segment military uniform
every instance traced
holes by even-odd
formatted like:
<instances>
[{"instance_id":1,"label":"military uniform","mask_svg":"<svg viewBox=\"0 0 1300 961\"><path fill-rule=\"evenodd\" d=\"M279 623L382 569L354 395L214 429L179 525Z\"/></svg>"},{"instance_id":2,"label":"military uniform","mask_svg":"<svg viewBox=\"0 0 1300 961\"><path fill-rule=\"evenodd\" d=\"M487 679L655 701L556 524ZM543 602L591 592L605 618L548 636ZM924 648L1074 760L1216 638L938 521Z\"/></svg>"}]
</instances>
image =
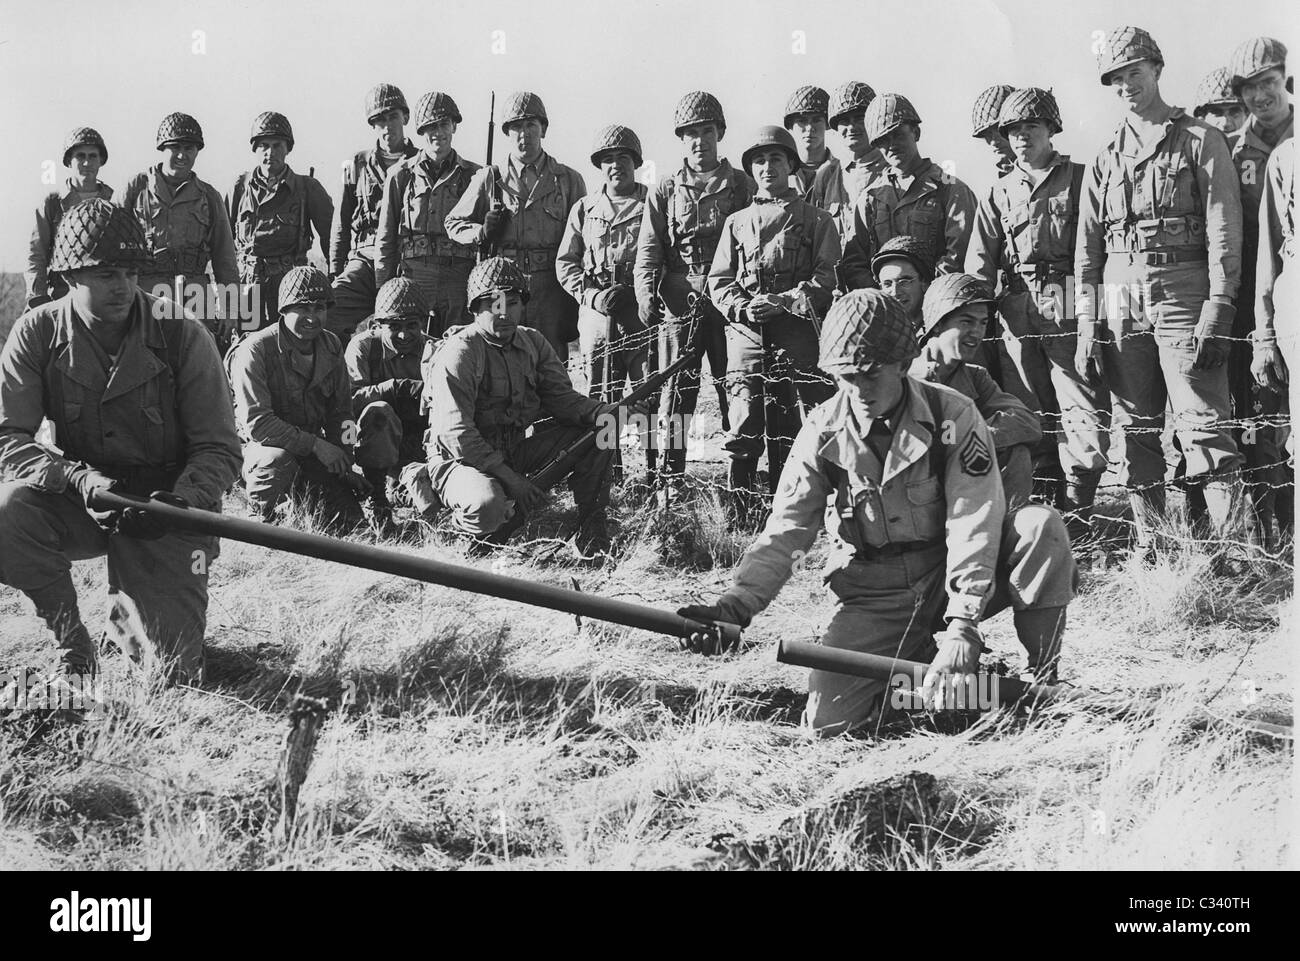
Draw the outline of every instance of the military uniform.
<instances>
[{"instance_id":1,"label":"military uniform","mask_svg":"<svg viewBox=\"0 0 1300 961\"><path fill-rule=\"evenodd\" d=\"M328 315L329 328L346 342L361 321L371 314L380 281L376 271L377 238L386 178L397 165L418 155L418 149L409 140L404 143L399 157L386 158L379 146L358 152L343 167L341 198L331 244L330 266L336 303Z\"/></svg>"},{"instance_id":2,"label":"military uniform","mask_svg":"<svg viewBox=\"0 0 1300 961\"><path fill-rule=\"evenodd\" d=\"M27 305L30 309L67 294L67 286L60 276L50 277L47 269L53 249L55 233L65 212L71 207L88 199L112 200L113 188L103 183L97 183L94 193L84 193L78 190L70 178L65 181L64 190L49 193L35 212L35 225L31 235L25 275Z\"/></svg>"},{"instance_id":3,"label":"military uniform","mask_svg":"<svg viewBox=\"0 0 1300 961\"><path fill-rule=\"evenodd\" d=\"M1256 268L1255 342L1263 344L1276 343L1290 371L1295 370L1297 362L1296 337L1300 324L1300 295L1296 292L1300 279L1296 273L1297 242L1295 198L1295 142L1293 138L1281 144L1273 151L1266 166L1264 187L1259 214L1259 247Z\"/></svg>"},{"instance_id":4,"label":"military uniform","mask_svg":"<svg viewBox=\"0 0 1300 961\"><path fill-rule=\"evenodd\" d=\"M81 647L82 666L94 665L94 653L80 618L70 562L108 555L110 621L127 641L172 659L176 676L195 684L202 679L209 567L219 552L216 538L173 530L154 540L105 531L90 515L77 476L90 469L116 480L115 489L144 496L165 489L201 509L217 511L238 470L239 450L228 391L212 337L190 319L159 316L152 299L136 288L121 349L111 358L76 312L71 294L31 311L16 322L0 357L0 581L27 594L65 647ZM74 269L81 266L143 266L148 259L144 236L127 210L94 200L68 218L59 231L52 269ZM53 422L56 448L35 441L44 417ZM80 639L68 637L74 625Z\"/></svg>"},{"instance_id":5,"label":"military uniform","mask_svg":"<svg viewBox=\"0 0 1300 961\"><path fill-rule=\"evenodd\" d=\"M361 509L350 483L328 473L312 452L318 438L344 449L344 433L353 409L351 384L339 339L327 330L321 332L307 353L294 348L281 322L242 339L228 358L238 430L244 441L243 474L250 500L264 520L270 520L278 503L292 492L318 497L326 524L346 532L362 521Z\"/></svg>"},{"instance_id":6,"label":"military uniform","mask_svg":"<svg viewBox=\"0 0 1300 961\"><path fill-rule=\"evenodd\" d=\"M854 205L865 189L886 172L889 166L878 150L873 150L860 159L856 158L845 165L839 163L823 165L817 169L807 200L813 205L830 213L843 247L852 236Z\"/></svg>"}]
</instances>

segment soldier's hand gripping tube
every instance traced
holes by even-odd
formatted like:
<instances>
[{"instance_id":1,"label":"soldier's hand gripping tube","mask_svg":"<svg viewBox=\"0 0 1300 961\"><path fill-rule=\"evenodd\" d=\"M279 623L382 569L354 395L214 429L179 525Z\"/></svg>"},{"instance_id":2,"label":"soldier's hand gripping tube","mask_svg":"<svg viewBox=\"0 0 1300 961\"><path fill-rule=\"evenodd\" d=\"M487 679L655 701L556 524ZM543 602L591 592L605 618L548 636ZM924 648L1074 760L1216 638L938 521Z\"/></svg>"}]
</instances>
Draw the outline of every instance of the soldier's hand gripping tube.
<instances>
[{"instance_id":1,"label":"soldier's hand gripping tube","mask_svg":"<svg viewBox=\"0 0 1300 961\"><path fill-rule=\"evenodd\" d=\"M733 624L704 624L665 610L488 572L397 551L231 517L191 507L179 507L158 500L97 490L91 497L95 509L113 511L139 510L171 527L234 540L476 593L488 595L685 639L701 632L716 631L733 645L739 641L741 627Z\"/></svg>"}]
</instances>

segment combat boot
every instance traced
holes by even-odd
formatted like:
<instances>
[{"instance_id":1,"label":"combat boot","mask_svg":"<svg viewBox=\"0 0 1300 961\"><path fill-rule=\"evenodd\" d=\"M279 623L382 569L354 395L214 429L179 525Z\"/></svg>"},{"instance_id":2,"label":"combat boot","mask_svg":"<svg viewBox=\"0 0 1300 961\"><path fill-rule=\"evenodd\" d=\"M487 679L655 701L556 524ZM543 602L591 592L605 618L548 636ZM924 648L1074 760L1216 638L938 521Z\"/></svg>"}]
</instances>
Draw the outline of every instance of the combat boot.
<instances>
[{"instance_id":1,"label":"combat boot","mask_svg":"<svg viewBox=\"0 0 1300 961\"><path fill-rule=\"evenodd\" d=\"M1077 477L1071 481L1063 484L1063 494L1059 507L1066 522L1067 530L1072 543L1090 537L1093 531L1092 521L1098 479L1094 477Z\"/></svg>"},{"instance_id":2,"label":"combat boot","mask_svg":"<svg viewBox=\"0 0 1300 961\"><path fill-rule=\"evenodd\" d=\"M1027 654L1028 664L1026 675L1022 675L1022 679L1030 680L1034 683L1053 685L1057 683L1057 668L1060 656L1061 642L1066 622L1066 606L1015 611L1013 618L1017 635Z\"/></svg>"},{"instance_id":3,"label":"combat boot","mask_svg":"<svg viewBox=\"0 0 1300 961\"><path fill-rule=\"evenodd\" d=\"M730 462L728 476L728 487L726 495L726 509L728 524L732 529L742 528L750 526L754 509L755 494L754 489L757 460L734 458Z\"/></svg>"},{"instance_id":4,"label":"combat boot","mask_svg":"<svg viewBox=\"0 0 1300 961\"><path fill-rule=\"evenodd\" d=\"M575 536L575 548L584 560L598 560L609 554L612 544L608 529L607 515L604 507L591 512L581 524Z\"/></svg>"},{"instance_id":5,"label":"combat boot","mask_svg":"<svg viewBox=\"0 0 1300 961\"><path fill-rule=\"evenodd\" d=\"M97 649L81 619L75 590L70 575L66 574L52 584L39 590L25 592L33 602L37 614L47 625L55 637L60 653L59 673L98 675Z\"/></svg>"},{"instance_id":6,"label":"combat boot","mask_svg":"<svg viewBox=\"0 0 1300 961\"><path fill-rule=\"evenodd\" d=\"M391 522L393 511L387 488L388 479L386 470L370 468L363 471L364 476L370 487L369 502L372 523L376 531L382 532Z\"/></svg>"}]
</instances>

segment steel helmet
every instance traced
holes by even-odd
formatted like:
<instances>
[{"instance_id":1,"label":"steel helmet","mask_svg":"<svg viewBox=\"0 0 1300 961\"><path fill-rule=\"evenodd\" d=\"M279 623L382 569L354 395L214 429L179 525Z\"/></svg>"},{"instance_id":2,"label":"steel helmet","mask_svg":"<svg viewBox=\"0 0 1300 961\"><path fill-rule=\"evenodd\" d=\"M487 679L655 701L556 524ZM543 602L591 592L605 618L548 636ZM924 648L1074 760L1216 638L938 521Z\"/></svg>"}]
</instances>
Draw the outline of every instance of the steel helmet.
<instances>
[{"instance_id":1,"label":"steel helmet","mask_svg":"<svg viewBox=\"0 0 1300 961\"><path fill-rule=\"evenodd\" d=\"M159 151L166 145L174 143L194 143L201 149L205 146L201 127L195 118L185 113L175 112L164 117L157 130L156 139L156 147Z\"/></svg>"},{"instance_id":2,"label":"steel helmet","mask_svg":"<svg viewBox=\"0 0 1300 961\"><path fill-rule=\"evenodd\" d=\"M946 317L953 311L968 304L986 304L991 308L997 304L992 289L980 278L972 274L954 273L941 275L930 285L925 294L922 311L923 326L920 337L922 341L928 338Z\"/></svg>"},{"instance_id":3,"label":"steel helmet","mask_svg":"<svg viewBox=\"0 0 1300 961\"><path fill-rule=\"evenodd\" d=\"M541 124L544 130L550 125L544 104L540 97L534 93L527 91L517 91L510 94L506 99L503 110L500 126L503 133L507 132L506 128L510 123L530 118L538 120Z\"/></svg>"},{"instance_id":4,"label":"steel helmet","mask_svg":"<svg viewBox=\"0 0 1300 961\"><path fill-rule=\"evenodd\" d=\"M642 149L640 140L631 128L616 123L601 128L597 133L593 142L591 160L594 166L600 167L600 156L607 151L621 150L631 153L635 167L641 167L643 160Z\"/></svg>"},{"instance_id":5,"label":"steel helmet","mask_svg":"<svg viewBox=\"0 0 1300 961\"><path fill-rule=\"evenodd\" d=\"M873 143L883 138L904 124L909 123L920 125L921 121L913 106L907 98L899 94L887 93L875 98L866 109L864 121L868 140Z\"/></svg>"},{"instance_id":6,"label":"steel helmet","mask_svg":"<svg viewBox=\"0 0 1300 961\"><path fill-rule=\"evenodd\" d=\"M1054 134L1062 131L1062 124L1058 105L1050 89L1029 87L1012 91L1004 101L996 124L1000 132L1015 122L1035 120L1045 123Z\"/></svg>"},{"instance_id":7,"label":"steel helmet","mask_svg":"<svg viewBox=\"0 0 1300 961\"><path fill-rule=\"evenodd\" d=\"M999 115L1006 97L1016 88L1006 84L999 84L988 87L979 94L973 103L971 119L972 137L982 138L985 133L998 126Z\"/></svg>"},{"instance_id":8,"label":"steel helmet","mask_svg":"<svg viewBox=\"0 0 1300 961\"><path fill-rule=\"evenodd\" d=\"M876 97L875 91L866 82L850 81L837 87L830 93L827 108L829 126L836 126L838 121L847 114L859 109L865 109Z\"/></svg>"},{"instance_id":9,"label":"steel helmet","mask_svg":"<svg viewBox=\"0 0 1300 961\"><path fill-rule=\"evenodd\" d=\"M751 173L752 163L756 154L769 147L775 146L783 149L789 158L792 172L796 171L802 167L795 143L789 131L784 128L773 125L761 126L742 154L742 165L747 173Z\"/></svg>"},{"instance_id":10,"label":"steel helmet","mask_svg":"<svg viewBox=\"0 0 1300 961\"><path fill-rule=\"evenodd\" d=\"M310 266L296 266L287 272L281 280L278 297L278 309L281 314L290 307L303 304L322 304L328 307L334 304L332 289L327 275L317 268Z\"/></svg>"},{"instance_id":11,"label":"steel helmet","mask_svg":"<svg viewBox=\"0 0 1300 961\"><path fill-rule=\"evenodd\" d=\"M683 96L679 101L674 112L674 133L679 137L684 128L691 125L705 123L713 123L717 126L719 139L725 134L726 125L723 111L718 99L706 91L692 91Z\"/></svg>"},{"instance_id":12,"label":"steel helmet","mask_svg":"<svg viewBox=\"0 0 1300 961\"><path fill-rule=\"evenodd\" d=\"M1246 82L1271 69L1280 68L1285 72L1287 48L1281 41L1267 37L1256 37L1241 44L1233 52L1228 63L1228 70L1233 93L1239 95L1241 86Z\"/></svg>"},{"instance_id":13,"label":"steel helmet","mask_svg":"<svg viewBox=\"0 0 1300 961\"><path fill-rule=\"evenodd\" d=\"M373 320L380 323L391 320L425 319L430 311L427 302L419 286L406 277L397 277L389 280L382 285L377 293L373 316Z\"/></svg>"},{"instance_id":14,"label":"steel helmet","mask_svg":"<svg viewBox=\"0 0 1300 961\"><path fill-rule=\"evenodd\" d=\"M869 371L877 364L907 362L919 355L917 340L904 308L898 300L876 289L862 289L849 292L832 305L822 325L818 366L827 373L838 374Z\"/></svg>"},{"instance_id":15,"label":"steel helmet","mask_svg":"<svg viewBox=\"0 0 1300 961\"><path fill-rule=\"evenodd\" d=\"M64 143L63 164L66 168L70 163L71 155L76 147L92 145L98 147L101 157L101 166L107 163L108 155L107 149L103 138L94 128L86 127L78 127L71 131L65 139Z\"/></svg>"},{"instance_id":16,"label":"steel helmet","mask_svg":"<svg viewBox=\"0 0 1300 961\"><path fill-rule=\"evenodd\" d=\"M885 242L871 259L871 268L873 275L878 275L880 267L888 261L896 259L904 259L912 263L922 281L928 283L934 278L934 262L933 251L929 245L911 235L898 235Z\"/></svg>"},{"instance_id":17,"label":"steel helmet","mask_svg":"<svg viewBox=\"0 0 1300 961\"><path fill-rule=\"evenodd\" d=\"M436 123L449 119L458 124L462 121L462 116L454 100L450 95L437 91L431 91L422 95L417 102L414 116L417 135L421 134L426 128Z\"/></svg>"},{"instance_id":18,"label":"steel helmet","mask_svg":"<svg viewBox=\"0 0 1300 961\"><path fill-rule=\"evenodd\" d=\"M294 146L294 141L292 128L288 120L283 114L273 111L267 111L257 115L253 122L250 134L250 144L255 146L258 139L267 138L280 138L286 140L288 148L291 152Z\"/></svg>"},{"instance_id":19,"label":"steel helmet","mask_svg":"<svg viewBox=\"0 0 1300 961\"><path fill-rule=\"evenodd\" d=\"M1133 26L1125 26L1112 31L1105 39L1097 58L1100 78L1103 85L1110 85L1109 75L1113 72L1143 60L1149 60L1159 65L1164 65L1163 56L1157 44L1148 32L1142 28Z\"/></svg>"},{"instance_id":20,"label":"steel helmet","mask_svg":"<svg viewBox=\"0 0 1300 961\"><path fill-rule=\"evenodd\" d=\"M401 109L409 120L410 112L407 102L401 90L393 84L381 83L368 90L364 107L368 123L373 122L375 118L393 109Z\"/></svg>"},{"instance_id":21,"label":"steel helmet","mask_svg":"<svg viewBox=\"0 0 1300 961\"><path fill-rule=\"evenodd\" d=\"M793 119L797 116L805 114L821 115L829 124L828 110L829 106L829 95L825 90L816 86L807 85L797 88L787 101L783 121L783 125L787 130L791 127Z\"/></svg>"},{"instance_id":22,"label":"steel helmet","mask_svg":"<svg viewBox=\"0 0 1300 961\"><path fill-rule=\"evenodd\" d=\"M467 301L471 307L480 298L491 293L515 290L526 304L529 297L528 282L514 261L498 256L483 260L472 269L467 282Z\"/></svg>"},{"instance_id":23,"label":"steel helmet","mask_svg":"<svg viewBox=\"0 0 1300 961\"><path fill-rule=\"evenodd\" d=\"M143 270L152 265L152 257L142 226L132 212L117 204L97 198L73 205L60 220L56 233L49 268L51 272L63 272L88 267L114 267Z\"/></svg>"},{"instance_id":24,"label":"steel helmet","mask_svg":"<svg viewBox=\"0 0 1300 961\"><path fill-rule=\"evenodd\" d=\"M1231 75L1226 67L1220 67L1205 76L1198 85L1194 101L1193 116L1202 117L1210 107L1244 106L1239 97L1233 92Z\"/></svg>"}]
</instances>

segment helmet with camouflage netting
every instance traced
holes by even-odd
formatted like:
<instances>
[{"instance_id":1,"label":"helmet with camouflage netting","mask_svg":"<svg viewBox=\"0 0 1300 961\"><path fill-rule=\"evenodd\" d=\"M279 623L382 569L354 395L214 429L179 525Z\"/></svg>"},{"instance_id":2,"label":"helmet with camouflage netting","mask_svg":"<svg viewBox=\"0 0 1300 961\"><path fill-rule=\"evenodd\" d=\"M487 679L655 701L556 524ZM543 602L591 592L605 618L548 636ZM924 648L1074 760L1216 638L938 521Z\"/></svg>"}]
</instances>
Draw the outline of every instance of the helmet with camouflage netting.
<instances>
[{"instance_id":1,"label":"helmet with camouflage netting","mask_svg":"<svg viewBox=\"0 0 1300 961\"><path fill-rule=\"evenodd\" d=\"M49 268L51 272L63 272L88 267L114 267L145 271L152 263L152 258L142 226L132 212L117 204L96 198L73 205L60 220L56 233Z\"/></svg>"},{"instance_id":2,"label":"helmet with camouflage netting","mask_svg":"<svg viewBox=\"0 0 1300 961\"><path fill-rule=\"evenodd\" d=\"M684 128L695 124L712 123L717 126L719 139L725 134L726 124L722 107L716 97L706 91L690 91L679 100L674 113L674 133L679 137Z\"/></svg>"},{"instance_id":3,"label":"helmet with camouflage netting","mask_svg":"<svg viewBox=\"0 0 1300 961\"><path fill-rule=\"evenodd\" d=\"M1111 32L1104 40L1097 57L1100 80L1103 85L1110 85L1110 73L1144 60L1148 60L1158 65L1164 65L1163 55L1152 36L1143 28L1132 26L1123 26Z\"/></svg>"},{"instance_id":4,"label":"helmet with camouflage netting","mask_svg":"<svg viewBox=\"0 0 1300 961\"><path fill-rule=\"evenodd\" d=\"M410 112L409 107L402 91L394 85L387 83L380 83L368 91L365 100L364 108L368 123L373 123L376 118L393 109L401 109L409 119Z\"/></svg>"},{"instance_id":5,"label":"helmet with camouflage netting","mask_svg":"<svg viewBox=\"0 0 1300 961\"><path fill-rule=\"evenodd\" d=\"M476 265L470 273L467 283L467 302L472 306L479 298L495 293L513 290L518 293L523 301L527 302L529 295L527 279L513 260L498 256L485 259Z\"/></svg>"},{"instance_id":6,"label":"helmet with camouflage netting","mask_svg":"<svg viewBox=\"0 0 1300 961\"><path fill-rule=\"evenodd\" d=\"M1002 132L1013 123L1035 120L1042 122L1048 126L1052 133L1061 133L1062 125L1059 108L1052 92L1048 89L1030 87L1015 90L1008 94L1003 103L997 122L997 128Z\"/></svg>"},{"instance_id":7,"label":"helmet with camouflage netting","mask_svg":"<svg viewBox=\"0 0 1300 961\"><path fill-rule=\"evenodd\" d=\"M500 126L503 134L510 123L530 119L534 119L540 122L544 130L548 127L549 122L544 103L538 95L529 91L517 91L510 94L506 99L504 104Z\"/></svg>"},{"instance_id":8,"label":"helmet with camouflage netting","mask_svg":"<svg viewBox=\"0 0 1300 961\"><path fill-rule=\"evenodd\" d=\"M926 291L922 312L922 330L920 334L922 342L933 333L947 315L961 307L970 304L986 304L991 310L996 304L994 293L982 279L974 275L961 273L943 274L935 280Z\"/></svg>"},{"instance_id":9,"label":"helmet with camouflage netting","mask_svg":"<svg viewBox=\"0 0 1300 961\"><path fill-rule=\"evenodd\" d=\"M1232 52L1227 68L1233 93L1240 95L1240 88L1247 82L1272 69L1278 68L1285 72L1287 48L1281 41L1267 37L1256 37L1241 44Z\"/></svg>"},{"instance_id":10,"label":"helmet with camouflage netting","mask_svg":"<svg viewBox=\"0 0 1300 961\"><path fill-rule=\"evenodd\" d=\"M423 320L427 317L429 310L427 302L419 286L406 277L399 277L388 280L380 288L376 297L373 318L375 322L380 323L392 320Z\"/></svg>"},{"instance_id":11,"label":"helmet with camouflage netting","mask_svg":"<svg viewBox=\"0 0 1300 961\"><path fill-rule=\"evenodd\" d=\"M877 364L908 362L919 354L919 348L911 324L901 303L891 296L874 289L863 289L849 292L834 303L822 325L818 366L829 374L843 374L869 371Z\"/></svg>"},{"instance_id":12,"label":"helmet with camouflage netting","mask_svg":"<svg viewBox=\"0 0 1300 961\"><path fill-rule=\"evenodd\" d=\"M1244 106L1241 100L1232 90L1232 77L1226 67L1220 67L1205 76L1199 83L1196 91L1193 109L1193 116L1202 117L1210 108L1217 107Z\"/></svg>"},{"instance_id":13,"label":"helmet with camouflage netting","mask_svg":"<svg viewBox=\"0 0 1300 961\"><path fill-rule=\"evenodd\" d=\"M601 154L611 151L625 151L631 154L635 167L641 167L643 160L642 147L639 138L631 128L617 124L611 124L600 129L595 136L590 157L594 166L599 167Z\"/></svg>"},{"instance_id":14,"label":"helmet with camouflage netting","mask_svg":"<svg viewBox=\"0 0 1300 961\"><path fill-rule=\"evenodd\" d=\"M836 126L838 121L848 114L859 109L865 110L876 97L875 91L866 82L850 81L837 87L830 93L827 108L829 126Z\"/></svg>"},{"instance_id":15,"label":"helmet with camouflage netting","mask_svg":"<svg viewBox=\"0 0 1300 961\"><path fill-rule=\"evenodd\" d=\"M254 119L250 133L250 144L255 146L257 141L264 138L277 138L285 140L290 151L294 148L294 140L292 128L287 118L283 114L273 111L266 111L261 113Z\"/></svg>"},{"instance_id":16,"label":"helmet with camouflage netting","mask_svg":"<svg viewBox=\"0 0 1300 961\"><path fill-rule=\"evenodd\" d=\"M286 273L280 283L278 299L278 310L282 313L290 307L306 304L321 304L328 307L334 304L332 288L326 274L317 268L310 266L296 266Z\"/></svg>"},{"instance_id":17,"label":"helmet with camouflage netting","mask_svg":"<svg viewBox=\"0 0 1300 961\"><path fill-rule=\"evenodd\" d=\"M864 120L868 140L873 143L883 138L905 124L909 123L919 125L921 120L914 107L906 97L898 94L886 93L875 98L866 109Z\"/></svg>"},{"instance_id":18,"label":"helmet with camouflage netting","mask_svg":"<svg viewBox=\"0 0 1300 961\"><path fill-rule=\"evenodd\" d=\"M175 112L163 118L157 130L156 139L156 147L159 151L169 144L192 143L201 149L205 146L201 127L195 118L185 113Z\"/></svg>"},{"instance_id":19,"label":"helmet with camouflage netting","mask_svg":"<svg viewBox=\"0 0 1300 961\"><path fill-rule=\"evenodd\" d=\"M988 132L998 126L999 115L1005 100L1016 88L1006 84L997 84L984 89L974 101L971 118L972 136L980 139Z\"/></svg>"},{"instance_id":20,"label":"helmet with camouflage netting","mask_svg":"<svg viewBox=\"0 0 1300 961\"><path fill-rule=\"evenodd\" d=\"M787 101L782 125L788 130L791 126L794 118L801 115L819 115L829 123L829 95L824 89L811 85L804 85L796 89Z\"/></svg>"},{"instance_id":21,"label":"helmet with camouflage netting","mask_svg":"<svg viewBox=\"0 0 1300 961\"><path fill-rule=\"evenodd\" d=\"M911 235L898 235L883 243L871 260L871 267L873 274L878 275L881 267L890 260L903 259L913 264L921 280L928 283L934 278L934 254L930 245Z\"/></svg>"},{"instance_id":22,"label":"helmet with camouflage netting","mask_svg":"<svg viewBox=\"0 0 1300 961\"><path fill-rule=\"evenodd\" d=\"M431 91L422 95L417 102L414 116L417 136L428 127L445 120L450 120L458 124L463 120L457 105L450 95L437 91Z\"/></svg>"}]
</instances>

